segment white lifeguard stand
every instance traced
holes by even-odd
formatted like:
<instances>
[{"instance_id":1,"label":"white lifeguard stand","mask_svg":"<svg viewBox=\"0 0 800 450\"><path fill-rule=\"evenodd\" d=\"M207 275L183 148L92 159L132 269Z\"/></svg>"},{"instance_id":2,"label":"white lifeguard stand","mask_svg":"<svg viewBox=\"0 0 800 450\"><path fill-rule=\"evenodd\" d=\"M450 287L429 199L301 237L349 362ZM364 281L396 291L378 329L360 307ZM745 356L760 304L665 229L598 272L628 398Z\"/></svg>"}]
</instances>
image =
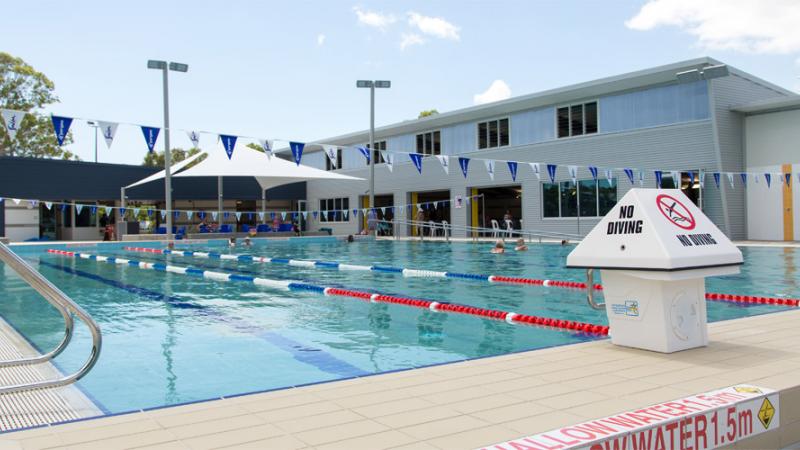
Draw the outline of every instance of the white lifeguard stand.
<instances>
[{"instance_id":1,"label":"white lifeguard stand","mask_svg":"<svg viewBox=\"0 0 800 450\"><path fill-rule=\"evenodd\" d=\"M679 190L633 188L629 191L567 257L567 268L600 269L612 344L667 353L708 345L705 291L705 277L738 273L743 260L741 251Z\"/></svg>"}]
</instances>

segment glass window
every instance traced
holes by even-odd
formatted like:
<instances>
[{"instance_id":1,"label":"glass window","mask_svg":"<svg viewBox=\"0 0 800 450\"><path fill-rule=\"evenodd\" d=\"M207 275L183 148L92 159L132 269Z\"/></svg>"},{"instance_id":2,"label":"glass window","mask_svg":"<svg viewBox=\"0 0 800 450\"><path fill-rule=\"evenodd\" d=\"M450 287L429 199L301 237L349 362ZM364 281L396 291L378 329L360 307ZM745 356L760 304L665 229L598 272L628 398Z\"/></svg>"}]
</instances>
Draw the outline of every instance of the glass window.
<instances>
[{"instance_id":1,"label":"glass window","mask_svg":"<svg viewBox=\"0 0 800 450\"><path fill-rule=\"evenodd\" d=\"M617 180L615 178L610 181L607 179L598 180L598 200L599 216L605 216L613 207L617 202Z\"/></svg>"},{"instance_id":2,"label":"glass window","mask_svg":"<svg viewBox=\"0 0 800 450\"><path fill-rule=\"evenodd\" d=\"M419 153L424 153L424 135L419 133L416 137L416 152Z\"/></svg>"},{"instance_id":3,"label":"glass window","mask_svg":"<svg viewBox=\"0 0 800 450\"><path fill-rule=\"evenodd\" d=\"M583 105L575 105L570 107L571 135L574 136L582 135L584 133L583 124Z\"/></svg>"},{"instance_id":4,"label":"glass window","mask_svg":"<svg viewBox=\"0 0 800 450\"><path fill-rule=\"evenodd\" d=\"M326 199L320 199L320 213L319 217L321 222L340 222L349 221L349 214L345 215L344 211L349 210L349 198L345 197L344 198Z\"/></svg>"},{"instance_id":5,"label":"glass window","mask_svg":"<svg viewBox=\"0 0 800 450\"><path fill-rule=\"evenodd\" d=\"M592 102L584 105L585 111L585 133L588 134L597 133L598 128L597 119L597 102Z\"/></svg>"},{"instance_id":6,"label":"glass window","mask_svg":"<svg viewBox=\"0 0 800 450\"><path fill-rule=\"evenodd\" d=\"M431 154L433 146L433 138L432 133L425 133L424 135L425 141L424 154Z\"/></svg>"},{"instance_id":7,"label":"glass window","mask_svg":"<svg viewBox=\"0 0 800 450\"><path fill-rule=\"evenodd\" d=\"M565 181L560 183L560 190L561 188L560 197L561 217L576 217L577 213L577 187L570 181Z\"/></svg>"},{"instance_id":8,"label":"glass window","mask_svg":"<svg viewBox=\"0 0 800 450\"><path fill-rule=\"evenodd\" d=\"M379 151L386 150L386 141L376 141L375 144L375 150L372 151L372 156L371 156L374 160L376 164L386 163L382 153ZM371 148L370 144L367 144L366 147ZM338 154L337 157L340 157L341 153Z\"/></svg>"},{"instance_id":9,"label":"glass window","mask_svg":"<svg viewBox=\"0 0 800 450\"><path fill-rule=\"evenodd\" d=\"M549 218L550 217L559 217L559 188L558 184L552 183L545 183L542 185L543 199L543 217Z\"/></svg>"},{"instance_id":10,"label":"glass window","mask_svg":"<svg viewBox=\"0 0 800 450\"><path fill-rule=\"evenodd\" d=\"M428 155L441 154L441 135L439 131L429 132L416 135L417 145L416 153Z\"/></svg>"},{"instance_id":11,"label":"glass window","mask_svg":"<svg viewBox=\"0 0 800 450\"><path fill-rule=\"evenodd\" d=\"M559 138L566 137L570 136L569 127L569 107L563 107L557 109L557 116L558 136Z\"/></svg>"},{"instance_id":12,"label":"glass window","mask_svg":"<svg viewBox=\"0 0 800 450\"><path fill-rule=\"evenodd\" d=\"M96 213L92 214L90 205L84 205L79 214L76 207L75 214L76 227L96 227Z\"/></svg>"},{"instance_id":13,"label":"glass window","mask_svg":"<svg viewBox=\"0 0 800 450\"><path fill-rule=\"evenodd\" d=\"M509 119L500 119L500 146L505 146L509 145Z\"/></svg>"},{"instance_id":14,"label":"glass window","mask_svg":"<svg viewBox=\"0 0 800 450\"><path fill-rule=\"evenodd\" d=\"M442 154L441 153L441 132L437 131L433 133L433 154L438 155Z\"/></svg>"},{"instance_id":15,"label":"glass window","mask_svg":"<svg viewBox=\"0 0 800 450\"><path fill-rule=\"evenodd\" d=\"M484 149L488 147L488 122L482 122L478 124L478 131L479 149Z\"/></svg>"},{"instance_id":16,"label":"glass window","mask_svg":"<svg viewBox=\"0 0 800 450\"><path fill-rule=\"evenodd\" d=\"M578 181L579 186L578 188L580 200L580 217L593 217L597 216L597 183L593 180L582 180Z\"/></svg>"},{"instance_id":17,"label":"glass window","mask_svg":"<svg viewBox=\"0 0 800 450\"><path fill-rule=\"evenodd\" d=\"M497 147L499 142L498 135L498 124L495 120L488 123L489 127L488 129L489 139L489 147Z\"/></svg>"}]
</instances>

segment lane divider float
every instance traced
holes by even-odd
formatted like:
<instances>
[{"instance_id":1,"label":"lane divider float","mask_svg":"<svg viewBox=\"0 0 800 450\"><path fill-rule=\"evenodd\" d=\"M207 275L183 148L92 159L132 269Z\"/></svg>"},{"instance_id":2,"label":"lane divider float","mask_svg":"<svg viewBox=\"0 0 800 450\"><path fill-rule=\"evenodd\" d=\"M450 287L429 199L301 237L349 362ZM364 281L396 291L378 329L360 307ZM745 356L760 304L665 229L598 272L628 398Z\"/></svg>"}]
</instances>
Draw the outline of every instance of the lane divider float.
<instances>
[{"instance_id":1,"label":"lane divider float","mask_svg":"<svg viewBox=\"0 0 800 450\"><path fill-rule=\"evenodd\" d=\"M586 283L580 282L494 275L486 275L466 273L446 272L421 269L400 268L385 266L352 265L330 261L318 261L263 257L241 254L225 254L210 252L202 252L136 247L123 247L127 251L163 254L171 254L181 256L246 261L281 264L310 268L318 268L337 269L341 271L368 271L401 274L406 277L447 278L466 280L486 281L492 283L498 283L524 285L533 285L583 290L587 289ZM705 293L706 300L793 307L800 307L800 299L715 293ZM601 284L594 284L594 290L603 290Z\"/></svg>"},{"instance_id":2,"label":"lane divider float","mask_svg":"<svg viewBox=\"0 0 800 450\"><path fill-rule=\"evenodd\" d=\"M196 268L176 266L163 263L155 263L115 257L51 249L47 249L48 253L121 265L126 265L139 268L201 277L224 282L230 281L245 282L281 290L313 292L329 296L353 298L376 303L389 303L431 310L437 312L462 314L504 321L510 324L519 324L546 327L608 336L609 330L608 326L515 313L446 302L440 302L409 297L404 297L333 287L320 286L302 281L280 280L269 279L240 274L210 271ZM159 250L148 253L164 253Z\"/></svg>"}]
</instances>

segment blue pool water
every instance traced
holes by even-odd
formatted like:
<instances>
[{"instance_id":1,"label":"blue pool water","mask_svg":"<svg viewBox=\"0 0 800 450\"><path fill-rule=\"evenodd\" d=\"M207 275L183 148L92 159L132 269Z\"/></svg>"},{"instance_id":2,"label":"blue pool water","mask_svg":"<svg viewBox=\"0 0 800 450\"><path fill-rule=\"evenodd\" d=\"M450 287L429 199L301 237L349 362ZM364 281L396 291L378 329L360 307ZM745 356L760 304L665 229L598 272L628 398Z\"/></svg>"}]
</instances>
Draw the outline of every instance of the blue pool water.
<instances>
[{"instance_id":1,"label":"blue pool water","mask_svg":"<svg viewBox=\"0 0 800 450\"><path fill-rule=\"evenodd\" d=\"M102 327L104 342L102 356L93 371L78 384L105 412L114 413L252 392L585 341L596 337L570 332L509 324L467 316L437 313L398 305L377 304L310 293L276 291L244 283L224 283L201 278L47 254L44 247L25 246L14 249L90 313ZM580 291L535 286L493 285L485 282L446 279L408 278L389 273L348 272L236 261L126 252L118 244L71 248L69 250L261 276L265 278L303 280L326 286L339 286L606 325L605 313L590 309ZM322 239L260 242L252 248L234 251L269 257L326 260L363 264L580 281L583 272L563 269L565 258L572 248L545 244L531 246L530 252L489 255L490 244L370 241L350 244ZM797 270L800 254L792 248L742 248L746 262L740 275L709 279L707 289L711 292L793 297L799 297ZM60 316L7 267L0 265L0 315L41 350L57 345L62 328ZM710 322L779 311L781 307L708 302ZM72 345L57 361L64 372L76 369L86 358L90 344L88 331L80 325ZM178 248L230 252L222 242Z\"/></svg>"}]
</instances>

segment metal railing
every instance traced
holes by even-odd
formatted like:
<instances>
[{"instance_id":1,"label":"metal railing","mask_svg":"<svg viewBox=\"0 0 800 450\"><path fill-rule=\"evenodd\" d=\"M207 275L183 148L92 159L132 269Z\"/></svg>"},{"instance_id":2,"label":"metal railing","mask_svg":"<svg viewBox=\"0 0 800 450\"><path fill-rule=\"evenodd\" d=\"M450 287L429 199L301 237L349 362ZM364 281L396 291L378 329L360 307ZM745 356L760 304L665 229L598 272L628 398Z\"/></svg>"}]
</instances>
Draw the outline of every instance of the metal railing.
<instances>
[{"instance_id":1,"label":"metal railing","mask_svg":"<svg viewBox=\"0 0 800 450\"><path fill-rule=\"evenodd\" d=\"M78 305L6 246L0 242L0 260L11 268L29 285L47 300L64 318L66 328L64 336L60 343L54 349L47 353L36 357L4 361L0 361L0 368L43 363L51 360L61 353L67 346L71 340L74 327L72 313L87 325L92 335L92 350L89 358L80 369L73 374L56 379L8 386L0 386L0 394L5 394L39 389L59 387L76 382L88 373L95 364L100 354L102 342L101 331L93 319Z\"/></svg>"},{"instance_id":2,"label":"metal railing","mask_svg":"<svg viewBox=\"0 0 800 450\"><path fill-rule=\"evenodd\" d=\"M420 230L420 238L423 237L425 229L434 230L443 229L444 237L449 240L452 230L464 231L468 234L472 234L472 239L477 239L481 234L485 237L507 238L518 237L526 238L530 241L536 238L541 243L542 239L554 239L561 240L565 239L578 240L583 236L566 233L553 232L542 230L523 230L515 229L511 230L499 228L499 229L448 224L444 227L440 222L432 226L429 221L422 222L413 220L393 219L392 221L380 220L375 220L379 223L384 223L391 226L398 225L414 226ZM393 230L395 237L397 234L397 230Z\"/></svg>"}]
</instances>

